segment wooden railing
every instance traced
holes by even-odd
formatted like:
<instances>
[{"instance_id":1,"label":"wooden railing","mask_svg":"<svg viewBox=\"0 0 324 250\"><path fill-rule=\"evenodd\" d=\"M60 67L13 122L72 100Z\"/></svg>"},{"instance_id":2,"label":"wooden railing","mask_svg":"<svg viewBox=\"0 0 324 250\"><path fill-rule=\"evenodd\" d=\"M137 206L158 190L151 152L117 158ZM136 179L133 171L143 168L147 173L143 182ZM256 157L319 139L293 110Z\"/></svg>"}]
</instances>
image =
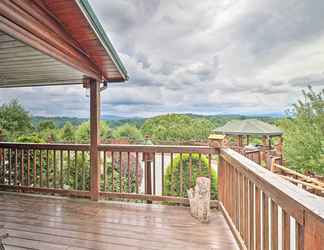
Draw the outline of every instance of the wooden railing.
<instances>
[{"instance_id":1,"label":"wooden railing","mask_svg":"<svg viewBox=\"0 0 324 250\"><path fill-rule=\"evenodd\" d=\"M170 146L148 145L98 145L100 176L99 180L100 190L99 194L101 198L113 198L171 202L188 204L186 190L194 185L195 177L203 175L212 179L212 186L216 183L212 178L216 160L215 155L219 154L218 175L218 201L212 201L212 205L218 205L221 209L242 249L307 249L321 249L324 244L324 201L320 198L299 188L247 158L231 149L218 149L205 146ZM0 189L27 192L59 194L86 197L91 197L90 183L91 177L89 145L0 143ZM200 172L203 165L207 166L207 170Z\"/></svg>"},{"instance_id":2,"label":"wooden railing","mask_svg":"<svg viewBox=\"0 0 324 250\"><path fill-rule=\"evenodd\" d=\"M303 249L307 250L324 249L324 200L299 188L259 165L231 149L222 149L220 154L219 171L219 204L232 230L240 245L240 249Z\"/></svg>"},{"instance_id":3,"label":"wooden railing","mask_svg":"<svg viewBox=\"0 0 324 250\"><path fill-rule=\"evenodd\" d=\"M38 144L16 143L0 143L0 188L21 191L25 191L45 193L55 193L78 196L89 197L90 186L89 155L89 145L73 144Z\"/></svg>"},{"instance_id":4,"label":"wooden railing","mask_svg":"<svg viewBox=\"0 0 324 250\"><path fill-rule=\"evenodd\" d=\"M259 164L260 166L261 164L261 152L263 151L259 150L245 150L243 153L244 156L249 159Z\"/></svg>"},{"instance_id":5,"label":"wooden railing","mask_svg":"<svg viewBox=\"0 0 324 250\"><path fill-rule=\"evenodd\" d=\"M198 173L212 179L212 157L217 154L219 150L206 146L176 146L107 144L98 146L99 155L100 175L99 181L101 198L116 198L155 201L164 201L188 204L186 189L194 185ZM28 192L48 193L87 197L91 197L90 182L91 178L90 163L90 146L85 144L40 144L18 143L0 143L0 189ZM207 162L207 172L200 169ZM179 169L174 170L176 160ZM216 206L217 202L213 200L212 205ZM216 190L216 178L213 184ZM211 198L216 199L216 194Z\"/></svg>"}]
</instances>

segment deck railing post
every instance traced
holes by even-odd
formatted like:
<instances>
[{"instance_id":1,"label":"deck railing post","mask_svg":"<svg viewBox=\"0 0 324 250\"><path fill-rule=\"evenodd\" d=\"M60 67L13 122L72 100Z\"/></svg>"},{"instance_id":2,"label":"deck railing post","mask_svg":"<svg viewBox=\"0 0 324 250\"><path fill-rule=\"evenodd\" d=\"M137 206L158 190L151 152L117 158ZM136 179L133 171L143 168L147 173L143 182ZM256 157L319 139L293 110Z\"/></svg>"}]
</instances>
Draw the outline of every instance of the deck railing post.
<instances>
[{"instance_id":1,"label":"deck railing post","mask_svg":"<svg viewBox=\"0 0 324 250\"><path fill-rule=\"evenodd\" d=\"M100 192L100 176L99 155L98 146L100 143L100 83L95 80L91 80L89 85L90 89L90 162L91 184L91 190L90 188L91 195L91 199L96 201L99 200Z\"/></svg>"},{"instance_id":2,"label":"deck railing post","mask_svg":"<svg viewBox=\"0 0 324 250\"><path fill-rule=\"evenodd\" d=\"M324 224L321 218L315 216L308 211L305 211L304 225L302 226L301 226L299 238L299 244L300 248L297 249L310 250L318 250L323 249L324 241Z\"/></svg>"}]
</instances>

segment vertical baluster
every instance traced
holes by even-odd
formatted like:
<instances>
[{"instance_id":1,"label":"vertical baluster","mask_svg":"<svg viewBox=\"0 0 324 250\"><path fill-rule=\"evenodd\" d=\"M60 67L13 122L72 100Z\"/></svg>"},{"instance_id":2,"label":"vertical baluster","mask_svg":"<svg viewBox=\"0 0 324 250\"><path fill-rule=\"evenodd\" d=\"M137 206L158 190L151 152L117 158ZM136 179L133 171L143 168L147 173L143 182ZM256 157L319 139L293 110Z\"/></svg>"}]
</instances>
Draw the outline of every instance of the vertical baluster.
<instances>
[{"instance_id":1,"label":"vertical baluster","mask_svg":"<svg viewBox=\"0 0 324 250\"><path fill-rule=\"evenodd\" d=\"M162 153L161 158L161 171L162 173L161 172L162 176L162 196L164 193L164 153Z\"/></svg>"},{"instance_id":2,"label":"vertical baluster","mask_svg":"<svg viewBox=\"0 0 324 250\"><path fill-rule=\"evenodd\" d=\"M56 154L56 150L53 150L53 166L54 170L53 181L54 188L56 189L57 185L57 177L56 179L57 175L57 169Z\"/></svg>"},{"instance_id":3,"label":"vertical baluster","mask_svg":"<svg viewBox=\"0 0 324 250\"><path fill-rule=\"evenodd\" d=\"M156 156L154 151L153 156L153 193L155 196L156 192L156 162L155 158Z\"/></svg>"},{"instance_id":4,"label":"vertical baluster","mask_svg":"<svg viewBox=\"0 0 324 250\"><path fill-rule=\"evenodd\" d=\"M8 184L11 185L12 183L11 184L12 170L12 151L11 147L8 151L9 156L8 157L9 163L8 161L9 167L8 180Z\"/></svg>"},{"instance_id":5,"label":"vertical baluster","mask_svg":"<svg viewBox=\"0 0 324 250\"><path fill-rule=\"evenodd\" d=\"M236 229L238 228L237 211L237 200L238 196L237 189L237 170L232 165L233 172L232 176L233 180L232 187L232 197L233 209L233 213L234 223L236 227Z\"/></svg>"},{"instance_id":6,"label":"vertical baluster","mask_svg":"<svg viewBox=\"0 0 324 250\"><path fill-rule=\"evenodd\" d=\"M78 165L77 161L78 157L78 151L75 151L74 154L74 161L75 159L74 165L75 169L74 184L74 189L77 190L78 190Z\"/></svg>"},{"instance_id":7,"label":"vertical baluster","mask_svg":"<svg viewBox=\"0 0 324 250\"><path fill-rule=\"evenodd\" d=\"M128 181L128 193L131 193L131 176L130 161L130 152L127 152L127 167L128 177L127 175Z\"/></svg>"},{"instance_id":8,"label":"vertical baluster","mask_svg":"<svg viewBox=\"0 0 324 250\"><path fill-rule=\"evenodd\" d=\"M37 151L35 150L33 150L33 159L34 157L33 162L33 186L36 187L37 181Z\"/></svg>"},{"instance_id":9,"label":"vertical baluster","mask_svg":"<svg viewBox=\"0 0 324 250\"><path fill-rule=\"evenodd\" d=\"M140 153L136 152L136 171L135 175L136 179L136 193L139 193L139 165L138 167L139 163L138 162L139 158L139 154Z\"/></svg>"},{"instance_id":10,"label":"vertical baluster","mask_svg":"<svg viewBox=\"0 0 324 250\"><path fill-rule=\"evenodd\" d=\"M120 192L123 192L123 176L122 161L122 152L119 152L119 156L120 166L119 165L120 169Z\"/></svg>"},{"instance_id":11,"label":"vertical baluster","mask_svg":"<svg viewBox=\"0 0 324 250\"><path fill-rule=\"evenodd\" d=\"M240 211L239 216L239 221L240 229L239 229L241 237L244 239L244 223L243 223L245 215L244 214L244 209L243 205L244 193L243 176L240 172L239 174L239 205L240 209L238 210Z\"/></svg>"},{"instance_id":12,"label":"vertical baluster","mask_svg":"<svg viewBox=\"0 0 324 250\"><path fill-rule=\"evenodd\" d=\"M249 236L249 230L248 225L249 227L248 214L248 208L249 200L248 191L249 193L248 179L244 176L243 182L244 188L244 233L245 231L244 236L246 246L248 246Z\"/></svg>"},{"instance_id":13,"label":"vertical baluster","mask_svg":"<svg viewBox=\"0 0 324 250\"><path fill-rule=\"evenodd\" d=\"M183 164L182 153L180 153L180 197L184 196L183 195Z\"/></svg>"},{"instance_id":14,"label":"vertical baluster","mask_svg":"<svg viewBox=\"0 0 324 250\"><path fill-rule=\"evenodd\" d=\"M2 150L2 184L6 184L6 156L5 158L6 152L5 154L6 150L4 147Z\"/></svg>"},{"instance_id":15,"label":"vertical baluster","mask_svg":"<svg viewBox=\"0 0 324 250\"><path fill-rule=\"evenodd\" d=\"M199 153L199 170L201 173L202 169L202 164L201 157L201 153Z\"/></svg>"},{"instance_id":16,"label":"vertical baluster","mask_svg":"<svg viewBox=\"0 0 324 250\"><path fill-rule=\"evenodd\" d=\"M107 188L107 164L106 153L107 155L106 151L103 151L103 165L104 177L103 175L104 180L103 191L105 192Z\"/></svg>"},{"instance_id":17,"label":"vertical baluster","mask_svg":"<svg viewBox=\"0 0 324 250\"><path fill-rule=\"evenodd\" d=\"M255 187L255 224L256 248L254 249L259 250L261 250L261 219L260 202L260 190L256 185Z\"/></svg>"},{"instance_id":18,"label":"vertical baluster","mask_svg":"<svg viewBox=\"0 0 324 250\"><path fill-rule=\"evenodd\" d=\"M67 175L67 185L70 185L70 178L71 164L70 159L71 153L69 149L67 152L67 166L68 164L67 168L68 166Z\"/></svg>"},{"instance_id":19,"label":"vertical baluster","mask_svg":"<svg viewBox=\"0 0 324 250\"><path fill-rule=\"evenodd\" d=\"M269 201L267 196L263 191L262 194L262 199L263 209L262 213L263 223L263 249L265 250L269 250Z\"/></svg>"},{"instance_id":20,"label":"vertical baluster","mask_svg":"<svg viewBox=\"0 0 324 250\"><path fill-rule=\"evenodd\" d=\"M254 244L254 186L252 182L250 180L249 185L249 249L252 250L253 250L255 245Z\"/></svg>"},{"instance_id":21,"label":"vertical baluster","mask_svg":"<svg viewBox=\"0 0 324 250\"><path fill-rule=\"evenodd\" d=\"M14 181L14 185L18 185L18 151L16 147L15 152L15 172Z\"/></svg>"},{"instance_id":22,"label":"vertical baluster","mask_svg":"<svg viewBox=\"0 0 324 250\"><path fill-rule=\"evenodd\" d=\"M46 185L48 189L49 187L49 178L50 166L49 151L50 150L46 150Z\"/></svg>"},{"instance_id":23,"label":"vertical baluster","mask_svg":"<svg viewBox=\"0 0 324 250\"><path fill-rule=\"evenodd\" d=\"M239 201L240 197L239 196L239 173L235 167L235 184L234 188L235 192L235 206L236 210L235 211L236 223L236 227L239 232L239 225L240 221L238 220L240 220L239 216L240 212Z\"/></svg>"},{"instance_id":24,"label":"vertical baluster","mask_svg":"<svg viewBox=\"0 0 324 250\"><path fill-rule=\"evenodd\" d=\"M282 243L282 250L290 250L290 217L286 212L286 211L282 209L282 236L283 234Z\"/></svg>"},{"instance_id":25,"label":"vertical baluster","mask_svg":"<svg viewBox=\"0 0 324 250\"><path fill-rule=\"evenodd\" d=\"M42 150L40 150L40 179L39 177L40 181L40 186L41 188L43 184L42 180L43 172L43 163L42 154Z\"/></svg>"},{"instance_id":26,"label":"vertical baluster","mask_svg":"<svg viewBox=\"0 0 324 250\"><path fill-rule=\"evenodd\" d=\"M227 171L227 175L228 175L226 179L227 181L228 179L228 185L226 189L227 191L228 189L227 202L228 206L228 210L229 214L232 219L232 220L234 224L232 213L232 189L231 191L232 187L232 168L228 163Z\"/></svg>"},{"instance_id":27,"label":"vertical baluster","mask_svg":"<svg viewBox=\"0 0 324 250\"><path fill-rule=\"evenodd\" d=\"M234 196L233 187L233 167L229 165L229 169L228 167L229 173L229 195L228 200L229 198L230 215L234 224L235 224L234 217L234 212L233 214L234 209L233 196Z\"/></svg>"},{"instance_id":28,"label":"vertical baluster","mask_svg":"<svg viewBox=\"0 0 324 250\"><path fill-rule=\"evenodd\" d=\"M272 200L271 201L271 240L272 250L277 250L278 248L278 207L276 203Z\"/></svg>"},{"instance_id":29,"label":"vertical baluster","mask_svg":"<svg viewBox=\"0 0 324 250\"><path fill-rule=\"evenodd\" d=\"M212 156L211 154L208 154L208 177L210 181L210 191L211 189L211 183L212 181L211 176L212 168L211 164Z\"/></svg>"},{"instance_id":30,"label":"vertical baluster","mask_svg":"<svg viewBox=\"0 0 324 250\"><path fill-rule=\"evenodd\" d=\"M294 249L299 250L303 250L304 242L304 227L301 225L296 221L295 226L295 244L296 248Z\"/></svg>"},{"instance_id":31,"label":"vertical baluster","mask_svg":"<svg viewBox=\"0 0 324 250\"><path fill-rule=\"evenodd\" d=\"M63 150L60 150L60 188L63 189L64 182L63 175L64 177L63 172L63 167L64 157Z\"/></svg>"},{"instance_id":32,"label":"vertical baluster","mask_svg":"<svg viewBox=\"0 0 324 250\"><path fill-rule=\"evenodd\" d=\"M22 148L21 153L21 160L20 164L21 162L20 167L21 168L20 171L21 169L20 173L21 171L20 176L21 186L24 186L24 151Z\"/></svg>"},{"instance_id":33,"label":"vertical baluster","mask_svg":"<svg viewBox=\"0 0 324 250\"><path fill-rule=\"evenodd\" d=\"M1 172L0 178L1 180L1 184L5 184L5 161L4 157L5 153L4 150L5 152L4 148L0 148L0 156Z\"/></svg>"},{"instance_id":34,"label":"vertical baluster","mask_svg":"<svg viewBox=\"0 0 324 250\"><path fill-rule=\"evenodd\" d=\"M189 187L191 188L193 187L192 174L192 153L190 153L189 156Z\"/></svg>"},{"instance_id":35,"label":"vertical baluster","mask_svg":"<svg viewBox=\"0 0 324 250\"><path fill-rule=\"evenodd\" d=\"M229 216L231 211L230 212L229 198L230 192L229 194L230 188L230 182L229 169L228 164L225 160L224 163L224 174L226 182L225 180L224 185L224 201L226 210L229 212Z\"/></svg>"},{"instance_id":36,"label":"vertical baluster","mask_svg":"<svg viewBox=\"0 0 324 250\"><path fill-rule=\"evenodd\" d=\"M85 153L86 152L82 151L82 190L85 190ZM106 152L105 153L106 155Z\"/></svg>"},{"instance_id":37,"label":"vertical baluster","mask_svg":"<svg viewBox=\"0 0 324 250\"><path fill-rule=\"evenodd\" d=\"M171 192L175 191L174 190L174 180L173 165L173 153L171 153Z\"/></svg>"},{"instance_id":38,"label":"vertical baluster","mask_svg":"<svg viewBox=\"0 0 324 250\"><path fill-rule=\"evenodd\" d=\"M31 185L30 184L30 150L27 150L27 186Z\"/></svg>"},{"instance_id":39,"label":"vertical baluster","mask_svg":"<svg viewBox=\"0 0 324 250\"><path fill-rule=\"evenodd\" d=\"M114 184L115 185L114 179L114 175L115 163L114 156L114 152L113 151L111 152L112 158L112 192L116 191L115 190Z\"/></svg>"}]
</instances>

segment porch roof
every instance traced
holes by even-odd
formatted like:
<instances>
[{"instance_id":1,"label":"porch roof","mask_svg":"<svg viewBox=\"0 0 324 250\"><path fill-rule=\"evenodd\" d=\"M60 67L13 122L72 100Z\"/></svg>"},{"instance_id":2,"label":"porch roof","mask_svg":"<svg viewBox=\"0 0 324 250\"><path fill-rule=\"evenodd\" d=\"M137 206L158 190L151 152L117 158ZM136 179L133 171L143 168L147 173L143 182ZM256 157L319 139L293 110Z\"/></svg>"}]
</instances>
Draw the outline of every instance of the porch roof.
<instances>
[{"instance_id":1,"label":"porch roof","mask_svg":"<svg viewBox=\"0 0 324 250\"><path fill-rule=\"evenodd\" d=\"M0 1L0 87L42 86L46 85L71 84L82 84L85 78L91 78L101 81L118 82L128 80L127 72L104 30L87 0L64 1L60 0L28 0L24 1Z\"/></svg>"}]
</instances>

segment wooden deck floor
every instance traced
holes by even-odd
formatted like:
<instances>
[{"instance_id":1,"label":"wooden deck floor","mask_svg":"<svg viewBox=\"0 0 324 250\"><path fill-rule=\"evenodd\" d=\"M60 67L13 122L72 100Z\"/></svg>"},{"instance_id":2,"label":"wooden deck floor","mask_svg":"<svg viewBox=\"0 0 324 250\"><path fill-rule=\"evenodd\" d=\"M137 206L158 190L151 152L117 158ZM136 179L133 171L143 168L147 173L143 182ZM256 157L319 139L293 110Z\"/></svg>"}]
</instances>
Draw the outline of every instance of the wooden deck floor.
<instances>
[{"instance_id":1,"label":"wooden deck floor","mask_svg":"<svg viewBox=\"0 0 324 250\"><path fill-rule=\"evenodd\" d=\"M189 215L188 208L178 207L111 202L102 202L98 203L85 200L68 199L5 193L0 192L0 234L9 233L9 238L4 240L6 249L138 249L227 249L238 249L235 241L221 213L216 211L213 213L210 224L200 224Z\"/></svg>"}]
</instances>

